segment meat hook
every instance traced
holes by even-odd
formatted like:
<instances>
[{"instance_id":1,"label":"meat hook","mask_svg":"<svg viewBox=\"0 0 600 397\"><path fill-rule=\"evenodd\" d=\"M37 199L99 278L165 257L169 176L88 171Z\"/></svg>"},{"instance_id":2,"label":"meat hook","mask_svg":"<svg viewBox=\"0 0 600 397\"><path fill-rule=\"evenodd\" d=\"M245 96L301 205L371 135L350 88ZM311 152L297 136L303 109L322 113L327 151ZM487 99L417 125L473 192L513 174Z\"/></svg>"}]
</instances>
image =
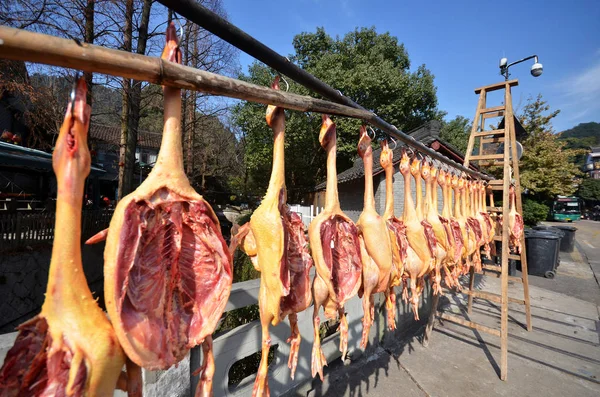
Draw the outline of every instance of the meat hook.
<instances>
[{"instance_id":1,"label":"meat hook","mask_svg":"<svg viewBox=\"0 0 600 397\"><path fill-rule=\"evenodd\" d=\"M289 88L290 88L289 84L285 78L282 74L279 74L280 79L283 80L283 81L286 85L286 92L289 92Z\"/></svg>"},{"instance_id":2,"label":"meat hook","mask_svg":"<svg viewBox=\"0 0 600 397\"><path fill-rule=\"evenodd\" d=\"M397 147L397 142L391 135L390 138L394 144L394 147L390 150L394 151Z\"/></svg>"},{"instance_id":3,"label":"meat hook","mask_svg":"<svg viewBox=\"0 0 600 397\"><path fill-rule=\"evenodd\" d=\"M77 84L80 77L80 73L81 72L77 71L74 77L74 81L70 95L70 103L71 107L70 109L72 119L74 116L75 104L76 94Z\"/></svg>"},{"instance_id":4,"label":"meat hook","mask_svg":"<svg viewBox=\"0 0 600 397\"><path fill-rule=\"evenodd\" d=\"M367 129L367 134L371 140L374 140L376 136L376 134L372 127L369 126ZM372 132L373 135L371 139L371 136L369 135L369 131Z\"/></svg>"},{"instance_id":5,"label":"meat hook","mask_svg":"<svg viewBox=\"0 0 600 397\"><path fill-rule=\"evenodd\" d=\"M173 21L177 21L175 22L179 25L180 35L179 33L178 44L180 44L181 43L184 37L184 30L183 25L181 22L181 21L175 13L173 13L174 17L173 16Z\"/></svg>"}]
</instances>

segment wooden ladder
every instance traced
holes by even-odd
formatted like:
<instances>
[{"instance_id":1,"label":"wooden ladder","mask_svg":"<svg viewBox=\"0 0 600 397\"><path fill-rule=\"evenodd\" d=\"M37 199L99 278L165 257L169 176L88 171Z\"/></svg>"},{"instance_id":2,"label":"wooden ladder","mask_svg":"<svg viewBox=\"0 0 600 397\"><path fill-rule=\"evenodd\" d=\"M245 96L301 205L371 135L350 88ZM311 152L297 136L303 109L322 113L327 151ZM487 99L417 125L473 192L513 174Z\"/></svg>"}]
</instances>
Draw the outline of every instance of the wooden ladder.
<instances>
[{"instance_id":1,"label":"wooden ladder","mask_svg":"<svg viewBox=\"0 0 600 397\"><path fill-rule=\"evenodd\" d=\"M532 331L525 239L523 234L521 238L521 254L511 254L509 244L509 236L508 215L510 210L509 189L511 185L511 169L513 173L517 212L522 213L521 191L514 119L512 104L511 87L518 85L518 80L511 80L475 89L475 93L480 95L465 158L464 164L467 168L471 162L476 161L481 165L503 167L503 179L490 181L490 205L487 209L491 212L502 213L504 222L500 236L495 236L493 240L502 242L501 259L501 266L483 264L484 271L496 272L501 278L501 295L473 289L475 277L473 266L470 270L469 290L465 292L468 296L468 315L472 313L473 298L480 298L496 302L501 304L501 325L500 330L476 323L454 315L437 311L439 295L433 295L432 308L426 328L423 342L424 346L428 345L436 316L442 319L453 322L500 337L501 353L500 378L506 381L508 366L507 348L508 338L508 302L525 305L527 331ZM486 107L487 92L505 89L504 106ZM508 298L508 280L523 283L524 299ZM486 119L504 116L504 128L485 131ZM521 260L522 276L518 277L509 276L509 260ZM503 154L485 154L485 144L504 144ZM503 191L503 207L495 207L493 201L493 190ZM474 153L476 141L478 145Z\"/></svg>"}]
</instances>

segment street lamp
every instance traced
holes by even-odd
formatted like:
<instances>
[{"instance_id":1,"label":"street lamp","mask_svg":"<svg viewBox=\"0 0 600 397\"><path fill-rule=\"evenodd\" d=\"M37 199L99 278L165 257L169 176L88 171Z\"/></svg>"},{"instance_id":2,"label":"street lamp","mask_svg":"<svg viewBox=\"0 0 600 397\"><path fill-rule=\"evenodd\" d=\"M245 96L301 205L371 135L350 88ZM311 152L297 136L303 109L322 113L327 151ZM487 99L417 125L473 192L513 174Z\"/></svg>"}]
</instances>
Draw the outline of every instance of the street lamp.
<instances>
[{"instance_id":1,"label":"street lamp","mask_svg":"<svg viewBox=\"0 0 600 397\"><path fill-rule=\"evenodd\" d=\"M530 59L534 59L534 63L531 68L531 74L535 77L539 77L543 72L543 66L540 62L539 64L537 55L533 55L508 64L507 58L502 58L500 61L500 74L504 76L507 81L509 78L509 68L512 66Z\"/></svg>"}]
</instances>

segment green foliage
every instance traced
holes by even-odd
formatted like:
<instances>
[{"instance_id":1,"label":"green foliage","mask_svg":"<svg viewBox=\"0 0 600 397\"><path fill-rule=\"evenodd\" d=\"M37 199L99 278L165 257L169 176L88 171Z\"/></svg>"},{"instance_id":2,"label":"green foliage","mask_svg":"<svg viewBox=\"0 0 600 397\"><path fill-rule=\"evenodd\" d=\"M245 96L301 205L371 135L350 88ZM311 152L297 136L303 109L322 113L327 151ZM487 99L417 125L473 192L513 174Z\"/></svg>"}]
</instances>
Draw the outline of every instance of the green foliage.
<instances>
[{"instance_id":1,"label":"green foliage","mask_svg":"<svg viewBox=\"0 0 600 397\"><path fill-rule=\"evenodd\" d=\"M441 138L452 145L462 153L465 154L467 149L469 137L471 132L472 125L470 120L458 114L454 119L448 122L444 122L440 131L440 138Z\"/></svg>"},{"instance_id":2,"label":"green foliage","mask_svg":"<svg viewBox=\"0 0 600 397\"><path fill-rule=\"evenodd\" d=\"M556 117L560 112L560 110L551 111L547 101L543 100L541 92L535 99L529 96L528 101L519 117L521 123L525 130L526 134L524 140L541 135L554 132L552 125L552 119ZM551 112L548 114L545 112Z\"/></svg>"},{"instance_id":3,"label":"green foliage","mask_svg":"<svg viewBox=\"0 0 600 397\"><path fill-rule=\"evenodd\" d=\"M570 149L581 149L579 154L573 158L573 162L581 167L585 164L585 160L590 147L600 145L600 123L592 122L587 123L582 123L568 130L564 131L559 135L559 139L566 142L565 148Z\"/></svg>"},{"instance_id":4,"label":"green foliage","mask_svg":"<svg viewBox=\"0 0 600 397\"><path fill-rule=\"evenodd\" d=\"M587 123L581 123L574 127L568 130L563 131L560 135L561 139L576 138L592 138L592 142L590 146L600 144L600 123L594 122Z\"/></svg>"},{"instance_id":5,"label":"green foliage","mask_svg":"<svg viewBox=\"0 0 600 397\"><path fill-rule=\"evenodd\" d=\"M550 111L550 107L540 94L534 101L531 97L519 118L528 135L523 141L524 153L519 165L522 186L527 189L539 200L549 200L558 195L571 195L575 192L580 174L578 167L570 161L580 152L576 150L564 148L565 144L553 132L551 121L560 111Z\"/></svg>"},{"instance_id":6,"label":"green foliage","mask_svg":"<svg viewBox=\"0 0 600 397\"><path fill-rule=\"evenodd\" d=\"M577 192L577 196L578 196L587 201L600 201L600 180L596 179L589 178L585 178L582 182Z\"/></svg>"},{"instance_id":7,"label":"green foliage","mask_svg":"<svg viewBox=\"0 0 600 397\"><path fill-rule=\"evenodd\" d=\"M407 131L419 126L427 120L440 119L443 115L437 108L436 88L433 83L433 75L422 64L413 72L409 71L410 63L405 47L388 33L378 34L374 28L362 28L348 33L342 38L331 38L322 27L314 33L301 33L295 37L293 42L295 53L289 58L306 70L396 126ZM292 148L286 151L286 179L289 201L295 201L325 177L325 154L318 141L318 133L321 121L320 115L286 111L286 148ZM266 189L271 171L272 145L272 132L265 122L265 106L248 102L237 105L233 110L233 121L242 132L245 145L245 162L247 177L244 181L246 193L261 196ZM356 156L356 148L360 121L336 117L338 137L338 170L341 171L349 167ZM249 69L249 74L240 78L264 86L270 85L275 74L263 64L255 63ZM290 81L290 92L306 95L316 96L304 88Z\"/></svg>"},{"instance_id":8,"label":"green foliage","mask_svg":"<svg viewBox=\"0 0 600 397\"><path fill-rule=\"evenodd\" d=\"M549 207L546 205L533 200L528 198L527 198L522 201L523 213L523 219L525 224L529 226L534 226L538 223L547 219L549 211Z\"/></svg>"}]
</instances>

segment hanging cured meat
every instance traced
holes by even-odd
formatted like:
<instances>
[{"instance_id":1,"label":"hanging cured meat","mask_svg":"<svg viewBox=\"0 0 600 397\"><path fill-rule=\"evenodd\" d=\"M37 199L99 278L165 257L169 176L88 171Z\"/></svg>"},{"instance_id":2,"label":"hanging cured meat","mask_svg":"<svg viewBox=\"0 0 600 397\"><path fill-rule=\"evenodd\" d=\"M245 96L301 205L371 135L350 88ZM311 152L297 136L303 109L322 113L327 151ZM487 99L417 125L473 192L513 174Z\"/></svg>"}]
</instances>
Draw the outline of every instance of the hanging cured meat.
<instances>
[{"instance_id":1,"label":"hanging cured meat","mask_svg":"<svg viewBox=\"0 0 600 397\"><path fill-rule=\"evenodd\" d=\"M425 220L431 225L436 239L435 254L435 266L430 276L432 283L433 292L436 294L441 293L441 271L442 265L446 260L448 254L450 242L449 237L446 233L446 230L440 219L437 208L437 201L434 197L434 192L437 197L437 188L436 183L437 169L431 166L428 162L424 162L422 166L421 173L422 177L425 181L426 187L426 193L425 198L426 206Z\"/></svg>"},{"instance_id":2,"label":"hanging cured meat","mask_svg":"<svg viewBox=\"0 0 600 397\"><path fill-rule=\"evenodd\" d=\"M420 173L418 167L418 163L411 168L410 160L405 150L403 151L399 167L404 179L404 208L403 221L406 228L406 234L409 245L407 252L406 260L404 264L404 271L410 279L411 296L409 300L413 308L415 319L419 320L418 310L419 298L423 288L423 278L426 273L431 270L434 263L435 242L431 240L436 239L431 229L427 231L418 215L412 198L411 191L410 174L416 175ZM417 200L421 200L419 197L419 193L417 190ZM405 300L408 294L404 294Z\"/></svg>"},{"instance_id":3,"label":"hanging cured meat","mask_svg":"<svg viewBox=\"0 0 600 397\"><path fill-rule=\"evenodd\" d=\"M363 300L363 308L364 312L361 344L363 348L367 346L369 332L374 320L374 303L372 295L379 292L385 292L387 302L392 300L389 296L390 290L390 279L392 268L392 252L389 233L385 220L376 212L373 185L373 159L371 141L367 133L366 128L363 124L360 128L360 135L358 147L358 154L363 159L365 175L364 207L357 223L359 234L363 261L362 280L362 286L359 293ZM388 307L388 328L395 329L394 313L395 307Z\"/></svg>"},{"instance_id":4,"label":"hanging cured meat","mask_svg":"<svg viewBox=\"0 0 600 397\"><path fill-rule=\"evenodd\" d=\"M448 239L446 260L443 264L444 274L444 281L449 288L460 286L456 272L461 256L461 252L463 249L462 236L459 225L453 217L451 212L452 206L452 194L447 181L448 175L444 169L440 169L437 175L437 183L440 187L442 191L442 196L443 204L442 213L439 218L445 230ZM434 194L437 194L437 189L434 189Z\"/></svg>"},{"instance_id":5,"label":"hanging cured meat","mask_svg":"<svg viewBox=\"0 0 600 397\"><path fill-rule=\"evenodd\" d=\"M482 197L484 201L486 196L482 196L483 186L482 181L477 181L473 183L473 195L475 203L474 209L474 213L476 218L480 224L483 237L483 244L482 246L483 252L486 256L486 257L490 258L490 235L491 223L489 220L489 214L483 209L484 203L482 201Z\"/></svg>"},{"instance_id":6,"label":"hanging cured meat","mask_svg":"<svg viewBox=\"0 0 600 397\"><path fill-rule=\"evenodd\" d=\"M386 184L386 198L384 214L382 216L387 225L392 253L392 268L390 276L390 289L386 298L386 307L388 326L391 330L396 328L395 317L396 298L394 288L403 282L404 270L404 263L406 259L409 246L406 234L406 228L403 221L395 217L394 210L393 176L394 172L393 165L393 152L388 146L388 142L384 139L381 143L380 163L385 172Z\"/></svg>"},{"instance_id":7,"label":"hanging cured meat","mask_svg":"<svg viewBox=\"0 0 600 397\"><path fill-rule=\"evenodd\" d=\"M516 195L514 186L512 184L509 189L510 203L510 210L508 220L510 242L510 246L514 249L516 253L521 254L521 239L523 234L524 228L524 224L522 216L517 212L516 207L515 199Z\"/></svg>"},{"instance_id":8,"label":"hanging cured meat","mask_svg":"<svg viewBox=\"0 0 600 397\"><path fill-rule=\"evenodd\" d=\"M86 81L82 78L78 81L74 99L69 106L57 140L52 162L58 185L55 233L45 301L39 315L19 326L19 332L13 347L9 350L0 373L0 396L112 396L125 361L125 357L111 324L92 296L83 271L81 253L81 224L83 192L86 178L90 171L90 154L86 143L90 117L90 108L86 103Z\"/></svg>"},{"instance_id":9,"label":"hanging cured meat","mask_svg":"<svg viewBox=\"0 0 600 397\"><path fill-rule=\"evenodd\" d=\"M476 245L476 237L473 230L470 227L467 220L468 216L467 216L465 192L465 182L463 178L459 178L457 175L453 175L451 181L455 199L454 202L454 215L460 227L465 249L463 252L461 274L467 274L472 264L472 256L477 248Z\"/></svg>"},{"instance_id":10,"label":"hanging cured meat","mask_svg":"<svg viewBox=\"0 0 600 397\"><path fill-rule=\"evenodd\" d=\"M483 226L480 222L480 218L476 217L477 212L476 207L474 189L474 181L465 181L465 188L464 199L465 203L463 208L466 208L467 222L475 237L475 250L472 255L472 262L476 272L481 272L482 268L481 253L481 248L486 243L483 232Z\"/></svg>"},{"instance_id":11,"label":"hanging cured meat","mask_svg":"<svg viewBox=\"0 0 600 397\"><path fill-rule=\"evenodd\" d=\"M320 328L319 311L320 307L324 308L325 318L334 319L339 315L340 325L340 350L344 359L347 351L348 333L348 325L344 309L344 304L357 293L361 283L361 274L363 265L357 227L341 210L338 196L336 160L336 126L327 115L322 115L323 121L319 136L320 145L327 151L327 177L325 197L325 206L322 212L314 218L309 227L309 238L313 257L316 269L316 273L313 283L314 309L313 315L314 339L311 367L313 377L318 373L323 380L323 367L326 363L326 359L322 351L319 332Z\"/></svg>"},{"instance_id":12,"label":"hanging cured meat","mask_svg":"<svg viewBox=\"0 0 600 397\"><path fill-rule=\"evenodd\" d=\"M165 369L179 362L193 346L203 343L204 361L197 394L208 395L212 385L213 362L211 346L211 336L223 312L230 293L232 281L232 260L220 230L218 219L211 207L191 186L184 172L183 163L181 129L181 90L164 86L164 128L161 146L155 166L145 181L132 193L122 199L116 207L108 232L105 253L105 298L108 311L122 346L129 357L140 366L150 369ZM177 42L175 28L172 23L167 30L167 43L162 55L163 60L181 63L181 55Z\"/></svg>"},{"instance_id":13,"label":"hanging cured meat","mask_svg":"<svg viewBox=\"0 0 600 397\"><path fill-rule=\"evenodd\" d=\"M481 214L484 218L487 226L488 232L488 246L487 251L489 251L489 255L496 255L496 249L494 242L494 238L496 234L496 223L494 217L492 217L488 211L486 199L486 184L482 182L480 185L480 194L481 210ZM491 205L493 205L493 201L492 199Z\"/></svg>"},{"instance_id":14,"label":"hanging cured meat","mask_svg":"<svg viewBox=\"0 0 600 397\"><path fill-rule=\"evenodd\" d=\"M284 144L285 140L285 116L283 108L268 105L266 117L267 123L273 130L274 138L273 161L272 171L267 192L261 204L252 215L250 222L241 227L235 238L252 261L257 270L261 273L259 300L260 317L262 328L262 356L253 391L253 396L269 395L267 372L268 366L268 355L270 347L269 324L276 325L288 316L292 333L287 342L291 343L288 365L293 380L296 368L301 337L298 329L296 313L303 311L311 304L311 296L309 272L313 262L308 250L308 243L305 237L303 223L300 217L289 209L286 203L287 197L285 182ZM271 88L279 89L279 78L277 75Z\"/></svg>"}]
</instances>

